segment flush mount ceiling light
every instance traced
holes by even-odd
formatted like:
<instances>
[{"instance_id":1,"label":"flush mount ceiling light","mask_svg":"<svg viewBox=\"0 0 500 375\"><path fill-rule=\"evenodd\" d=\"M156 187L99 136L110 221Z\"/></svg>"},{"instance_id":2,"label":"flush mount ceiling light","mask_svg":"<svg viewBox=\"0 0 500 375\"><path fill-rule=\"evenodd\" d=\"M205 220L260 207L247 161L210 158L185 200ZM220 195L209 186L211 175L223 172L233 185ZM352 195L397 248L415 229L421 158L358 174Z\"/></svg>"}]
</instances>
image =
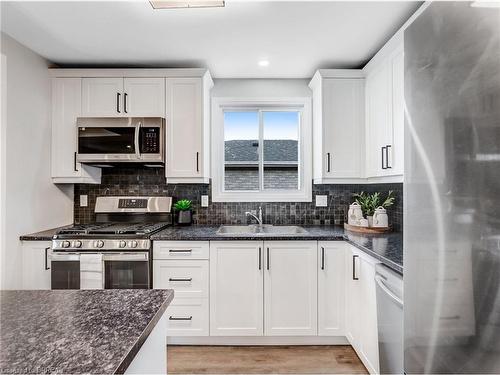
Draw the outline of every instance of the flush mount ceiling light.
<instances>
[{"instance_id":1,"label":"flush mount ceiling light","mask_svg":"<svg viewBox=\"0 0 500 375\"><path fill-rule=\"evenodd\" d=\"M259 66L263 67L267 67L269 65L269 61L267 60L260 60L258 63Z\"/></svg>"},{"instance_id":2,"label":"flush mount ceiling light","mask_svg":"<svg viewBox=\"0 0 500 375\"><path fill-rule=\"evenodd\" d=\"M500 1L484 0L476 0L478 1L474 1L469 5L472 7L494 8L500 8Z\"/></svg>"},{"instance_id":3,"label":"flush mount ceiling light","mask_svg":"<svg viewBox=\"0 0 500 375\"><path fill-rule=\"evenodd\" d=\"M209 0L192 0L188 1L176 0L150 0L149 2L154 9L165 9L188 8L194 8L217 7L225 7L225 1Z\"/></svg>"}]
</instances>

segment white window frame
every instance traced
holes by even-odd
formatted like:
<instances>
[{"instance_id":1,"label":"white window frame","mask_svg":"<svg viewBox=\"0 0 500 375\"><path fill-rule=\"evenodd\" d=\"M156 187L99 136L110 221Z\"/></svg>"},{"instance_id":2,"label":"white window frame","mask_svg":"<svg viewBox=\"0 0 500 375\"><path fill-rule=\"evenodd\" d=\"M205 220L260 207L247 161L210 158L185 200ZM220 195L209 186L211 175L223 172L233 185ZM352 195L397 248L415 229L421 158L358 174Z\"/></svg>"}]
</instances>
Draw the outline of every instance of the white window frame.
<instances>
[{"instance_id":1,"label":"white window frame","mask_svg":"<svg viewBox=\"0 0 500 375\"><path fill-rule=\"evenodd\" d=\"M212 99L212 140L211 144L212 154L211 161L212 169L212 202L312 202L312 125L311 98L306 97L288 98L230 98L221 97ZM301 115L299 130L299 188L294 190L224 191L224 110L263 110L267 108L271 110L290 110L299 111ZM259 159L262 165L262 148L260 148L261 157Z\"/></svg>"}]
</instances>

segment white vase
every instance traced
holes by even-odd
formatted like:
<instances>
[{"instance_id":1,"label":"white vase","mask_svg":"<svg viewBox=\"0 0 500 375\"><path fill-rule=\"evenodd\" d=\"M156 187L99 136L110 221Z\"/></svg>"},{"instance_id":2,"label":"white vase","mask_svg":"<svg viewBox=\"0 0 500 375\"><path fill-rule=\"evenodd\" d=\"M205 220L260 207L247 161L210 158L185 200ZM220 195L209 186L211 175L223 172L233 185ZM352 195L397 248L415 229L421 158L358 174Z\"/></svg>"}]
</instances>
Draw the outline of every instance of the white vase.
<instances>
[{"instance_id":1,"label":"white vase","mask_svg":"<svg viewBox=\"0 0 500 375\"><path fill-rule=\"evenodd\" d=\"M368 222L369 227L372 227L373 225L373 216L367 216Z\"/></svg>"}]
</instances>

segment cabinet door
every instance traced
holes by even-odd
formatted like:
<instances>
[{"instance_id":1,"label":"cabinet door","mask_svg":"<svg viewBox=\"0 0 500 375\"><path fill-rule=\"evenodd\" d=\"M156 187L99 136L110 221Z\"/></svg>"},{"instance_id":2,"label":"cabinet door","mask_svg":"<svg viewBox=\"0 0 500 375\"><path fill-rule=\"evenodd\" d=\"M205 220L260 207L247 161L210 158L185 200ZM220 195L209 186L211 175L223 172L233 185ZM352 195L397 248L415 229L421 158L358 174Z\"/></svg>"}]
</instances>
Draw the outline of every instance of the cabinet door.
<instances>
[{"instance_id":1,"label":"cabinet door","mask_svg":"<svg viewBox=\"0 0 500 375\"><path fill-rule=\"evenodd\" d=\"M318 334L321 336L341 336L345 335L344 326L345 302L345 249L346 245L344 241L337 241L333 242L318 242Z\"/></svg>"},{"instance_id":2,"label":"cabinet door","mask_svg":"<svg viewBox=\"0 0 500 375\"><path fill-rule=\"evenodd\" d=\"M323 176L337 178L360 178L362 174L364 139L364 79L324 79L323 84L323 137L324 151Z\"/></svg>"},{"instance_id":3,"label":"cabinet door","mask_svg":"<svg viewBox=\"0 0 500 375\"><path fill-rule=\"evenodd\" d=\"M67 178L80 177L82 174L82 166L76 162L77 142L76 119L81 113L81 78L55 78L52 82L52 142L51 149L52 155L51 162L53 178Z\"/></svg>"},{"instance_id":4,"label":"cabinet door","mask_svg":"<svg viewBox=\"0 0 500 375\"><path fill-rule=\"evenodd\" d=\"M359 324L361 324L362 329L360 337L360 341L361 345L360 349L363 362L371 374L375 374L379 373L378 329L377 322L376 295L374 262L366 257L361 257L360 264L360 273L359 277L361 282L360 300L359 309L361 313Z\"/></svg>"},{"instance_id":5,"label":"cabinet door","mask_svg":"<svg viewBox=\"0 0 500 375\"><path fill-rule=\"evenodd\" d=\"M402 175L404 172L404 52L401 47L392 59L392 122L393 142L392 146L389 150L389 164L391 168L390 170L393 175Z\"/></svg>"},{"instance_id":6,"label":"cabinet door","mask_svg":"<svg viewBox=\"0 0 500 375\"><path fill-rule=\"evenodd\" d=\"M91 117L108 117L125 116L123 104L123 78L82 78L82 116Z\"/></svg>"},{"instance_id":7,"label":"cabinet door","mask_svg":"<svg viewBox=\"0 0 500 375\"><path fill-rule=\"evenodd\" d=\"M202 169L204 164L202 159L203 155L202 150L202 78L169 78L166 80L167 94L167 161L166 170L167 178L198 178L203 176Z\"/></svg>"},{"instance_id":8,"label":"cabinet door","mask_svg":"<svg viewBox=\"0 0 500 375\"><path fill-rule=\"evenodd\" d=\"M228 241L211 241L210 246L210 335L215 336L261 336L263 332L263 254L262 241L240 241L236 242Z\"/></svg>"},{"instance_id":9,"label":"cabinet door","mask_svg":"<svg viewBox=\"0 0 500 375\"><path fill-rule=\"evenodd\" d=\"M50 257L51 251L51 241L24 241L22 247L22 285L24 290L51 290L51 285Z\"/></svg>"},{"instance_id":10,"label":"cabinet door","mask_svg":"<svg viewBox=\"0 0 500 375\"><path fill-rule=\"evenodd\" d=\"M127 116L136 117L165 117L165 78L124 78L123 111Z\"/></svg>"},{"instance_id":11,"label":"cabinet door","mask_svg":"<svg viewBox=\"0 0 500 375\"><path fill-rule=\"evenodd\" d=\"M265 336L304 336L317 334L317 241L265 241L264 246L265 250L264 295L264 308Z\"/></svg>"},{"instance_id":12,"label":"cabinet door","mask_svg":"<svg viewBox=\"0 0 500 375\"><path fill-rule=\"evenodd\" d=\"M392 82L391 77L392 73L391 66L385 61L377 70L373 72L367 77L366 84L366 100L367 132L366 141L367 155L366 159L367 167L367 177L376 177L388 175L390 170L386 168L387 164L386 145L392 145L392 97L391 93L392 89Z\"/></svg>"},{"instance_id":13,"label":"cabinet door","mask_svg":"<svg viewBox=\"0 0 500 375\"><path fill-rule=\"evenodd\" d=\"M362 334L360 306L361 295L360 274L360 262L359 255L353 251L351 246L347 245L345 259L345 280L346 286L345 290L346 294L345 331L347 339L358 353L361 347L360 335Z\"/></svg>"}]
</instances>

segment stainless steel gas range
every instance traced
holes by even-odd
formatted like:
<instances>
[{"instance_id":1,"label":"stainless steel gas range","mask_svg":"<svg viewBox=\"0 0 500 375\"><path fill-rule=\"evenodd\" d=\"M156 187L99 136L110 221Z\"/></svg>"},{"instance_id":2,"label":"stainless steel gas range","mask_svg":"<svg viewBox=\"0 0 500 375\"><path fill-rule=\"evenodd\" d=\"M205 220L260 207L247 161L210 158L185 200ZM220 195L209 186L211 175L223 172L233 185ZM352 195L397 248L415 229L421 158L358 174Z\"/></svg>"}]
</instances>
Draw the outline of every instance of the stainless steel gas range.
<instances>
[{"instance_id":1,"label":"stainless steel gas range","mask_svg":"<svg viewBox=\"0 0 500 375\"><path fill-rule=\"evenodd\" d=\"M172 199L168 197L117 197L105 196L97 198L95 208L95 223L91 224L74 225L60 230L53 238L52 244L51 267L51 289L143 289L152 287L152 245L149 236L172 224L172 219L170 214Z\"/></svg>"}]
</instances>

